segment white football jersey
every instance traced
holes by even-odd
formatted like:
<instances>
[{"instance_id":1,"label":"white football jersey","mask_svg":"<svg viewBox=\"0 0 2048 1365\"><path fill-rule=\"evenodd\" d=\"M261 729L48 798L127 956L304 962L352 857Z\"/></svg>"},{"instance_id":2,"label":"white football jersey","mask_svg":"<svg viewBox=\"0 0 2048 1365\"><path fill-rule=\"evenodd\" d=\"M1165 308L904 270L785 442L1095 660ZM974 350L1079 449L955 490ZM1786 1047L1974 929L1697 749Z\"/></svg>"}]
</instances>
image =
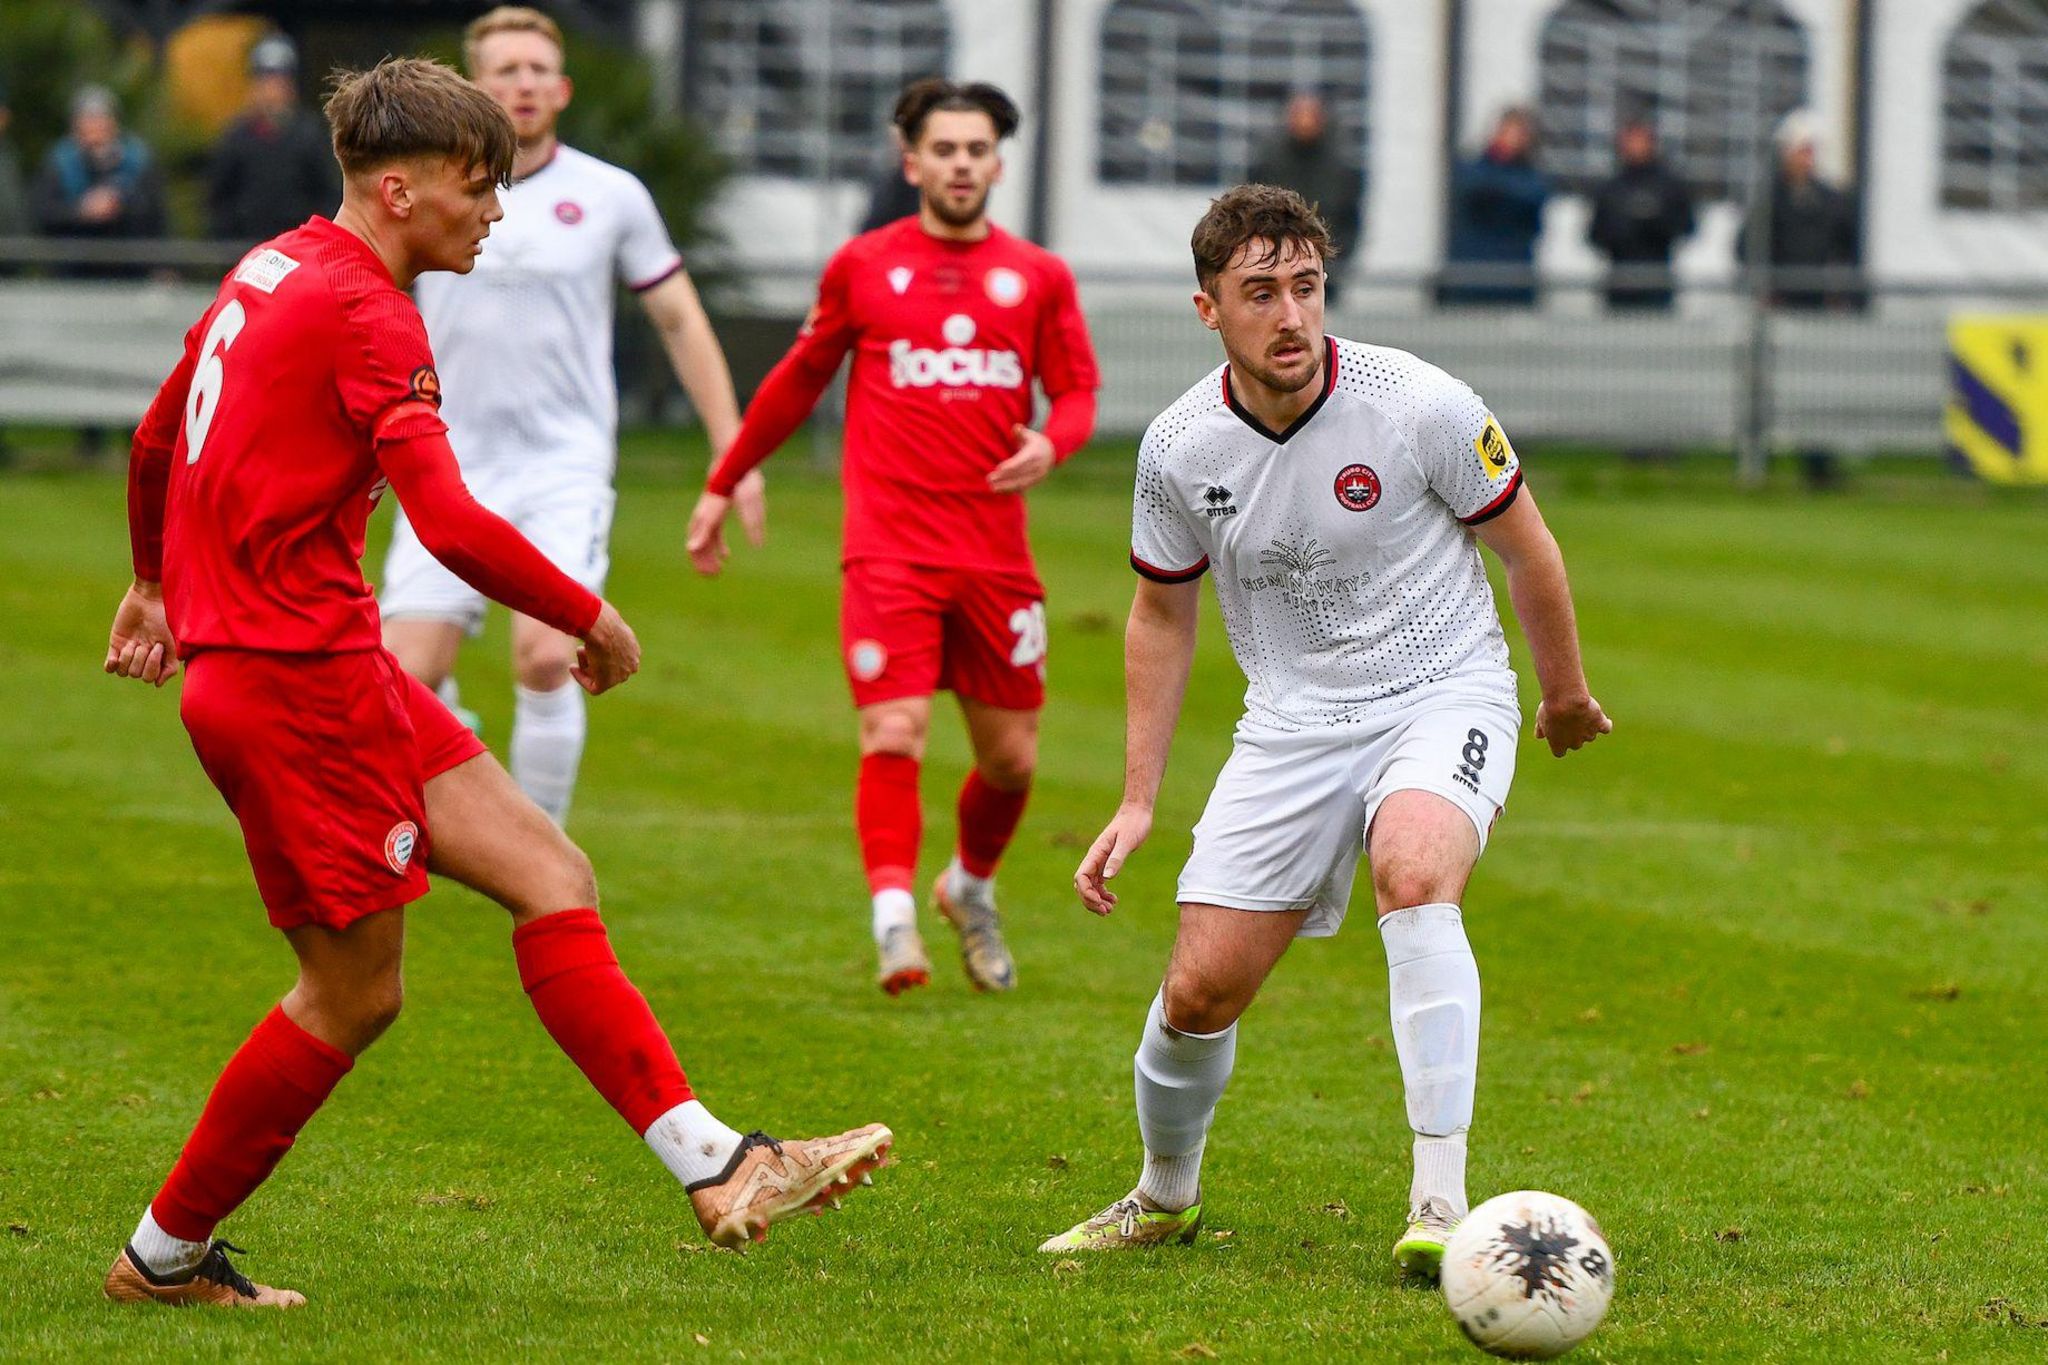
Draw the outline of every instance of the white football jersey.
<instances>
[{"instance_id":1,"label":"white football jersey","mask_svg":"<svg viewBox=\"0 0 2048 1365\"><path fill-rule=\"evenodd\" d=\"M1155 581L1184 582L1212 569L1233 653L1248 682L1245 716L1250 723L1291 731L1373 719L1394 710L1417 688L1449 677L1494 688L1509 705L1516 705L1515 681L1494 600L1470 527L1507 510L1522 484L1517 456L1483 402L1461 381L1406 352L1331 338L1322 394L1285 432L1272 432L1234 401L1226 366L1218 368L1152 422L1140 446L1134 503L1132 566Z\"/></svg>"},{"instance_id":2,"label":"white football jersey","mask_svg":"<svg viewBox=\"0 0 2048 1365\"><path fill-rule=\"evenodd\" d=\"M565 146L546 165L500 192L505 217L493 226L469 275L436 272L421 276L414 290L436 360L451 443L466 472L526 465L581 470L608 478L616 462L617 395L613 366L615 280L642 291L672 276L682 264L649 192L632 173Z\"/></svg>"}]
</instances>

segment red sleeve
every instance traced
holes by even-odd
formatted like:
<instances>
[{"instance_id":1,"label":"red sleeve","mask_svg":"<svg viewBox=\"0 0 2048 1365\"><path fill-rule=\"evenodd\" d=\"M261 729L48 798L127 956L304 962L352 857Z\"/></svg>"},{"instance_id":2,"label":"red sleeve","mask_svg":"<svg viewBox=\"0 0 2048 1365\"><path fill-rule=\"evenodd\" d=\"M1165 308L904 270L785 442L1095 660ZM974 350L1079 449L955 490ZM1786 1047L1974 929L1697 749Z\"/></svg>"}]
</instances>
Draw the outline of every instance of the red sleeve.
<instances>
[{"instance_id":1,"label":"red sleeve","mask_svg":"<svg viewBox=\"0 0 2048 1365\"><path fill-rule=\"evenodd\" d=\"M792 348L763 381L748 406L738 435L709 473L707 491L729 498L740 480L769 457L810 414L858 335L851 315L847 287L852 268L844 248L828 264L822 276L817 299Z\"/></svg>"},{"instance_id":2,"label":"red sleeve","mask_svg":"<svg viewBox=\"0 0 2048 1365\"><path fill-rule=\"evenodd\" d=\"M1037 361L1039 383L1048 397L1056 400L1064 394L1082 390L1093 392L1101 387L1099 369L1071 270L1055 257L1047 300L1040 316Z\"/></svg>"},{"instance_id":3,"label":"red sleeve","mask_svg":"<svg viewBox=\"0 0 2048 1365\"><path fill-rule=\"evenodd\" d=\"M423 546L444 566L487 597L572 636L582 637L592 627L603 605L597 595L564 574L510 524L477 503L462 480L454 454L443 432L435 431L403 436L380 435L375 449L380 464ZM404 408L420 404L391 409L384 424L385 431L404 431L420 417Z\"/></svg>"},{"instance_id":4,"label":"red sleeve","mask_svg":"<svg viewBox=\"0 0 2048 1365\"><path fill-rule=\"evenodd\" d=\"M208 316L203 314L187 332L181 358L161 387L133 437L129 472L128 503L132 564L136 578L145 582L161 582L163 533L170 467L183 417L201 335Z\"/></svg>"},{"instance_id":5,"label":"red sleeve","mask_svg":"<svg viewBox=\"0 0 2048 1365\"><path fill-rule=\"evenodd\" d=\"M440 386L423 321L410 297L391 286L388 280L367 282L357 291L343 292L353 279L337 281L343 315L343 332L336 354L336 381L343 406L359 427L378 441L396 441L419 435L446 433L447 427L438 414ZM402 405L406 409L402 423L387 421Z\"/></svg>"},{"instance_id":6,"label":"red sleeve","mask_svg":"<svg viewBox=\"0 0 2048 1365\"><path fill-rule=\"evenodd\" d=\"M1062 463L1087 442L1093 430L1097 412L1096 392L1092 389L1074 389L1062 393L1053 398L1047 418L1042 428L1043 434L1052 442L1057 460Z\"/></svg>"}]
</instances>

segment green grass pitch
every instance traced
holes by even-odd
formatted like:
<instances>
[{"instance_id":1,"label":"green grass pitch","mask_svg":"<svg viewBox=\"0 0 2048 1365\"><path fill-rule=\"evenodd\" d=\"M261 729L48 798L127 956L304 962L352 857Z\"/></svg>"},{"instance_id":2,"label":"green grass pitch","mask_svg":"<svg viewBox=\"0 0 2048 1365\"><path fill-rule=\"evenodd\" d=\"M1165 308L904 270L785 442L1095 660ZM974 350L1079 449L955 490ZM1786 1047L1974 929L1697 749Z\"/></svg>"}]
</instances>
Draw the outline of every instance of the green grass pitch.
<instances>
[{"instance_id":1,"label":"green grass pitch","mask_svg":"<svg viewBox=\"0 0 2048 1365\"><path fill-rule=\"evenodd\" d=\"M226 1228L256 1275L304 1289L311 1307L283 1317L120 1310L99 1300L98 1278L175 1153L223 1059L290 981L288 952L264 922L232 823L189 752L172 696L102 678L97 663L127 562L118 478L46 470L0 479L0 1279L0 1354L68 1357L866 1359L1465 1359L1469 1351L1434 1294L1396 1285L1387 1254L1403 1213L1408 1139L1386 1017L1384 958L1369 921L1291 954L1249 1016L1205 1171L1210 1223L1197 1247L1126 1259L1053 1261L1034 1244L1128 1189L1137 1165L1128 1058L1171 938L1173 880L1242 690L1212 614L1153 841L1124 876L1119 914L1097 922L1072 899L1070 871L1118 795L1129 446L1104 446L1033 498L1054 643L1041 785L1001 884L1022 983L1011 998L975 998L934 920L935 986L893 1003L875 990L850 812L852 722L835 652L837 489L783 457L770 544L709 585L686 572L681 529L701 457L674 459L647 437L629 461L615 546L614 593L646 643L646 671L592 707L592 740L572 827L598 865L616 943L712 1107L739 1126L802 1133L880 1118L896 1127L901 1160L838 1214L788 1225L745 1258L704 1248L679 1190L550 1045L519 991L501 914L447 886L412 911L408 1013L345 1083L271 1183ZM2039 1360L2048 1355L2048 826L2046 505L1919 474L1871 476L1839 498L1728 492L1724 470L1635 471L1538 455L1531 475L1572 567L1593 688L1618 722L1613 738L1561 762L1525 733L1516 792L1466 903L1487 994L1471 1193L1547 1187L1586 1204L1612 1238L1620 1288L1585 1360ZM944 856L965 747L944 712L926 774L928 870ZM494 742L510 721L502 620L462 670Z\"/></svg>"}]
</instances>

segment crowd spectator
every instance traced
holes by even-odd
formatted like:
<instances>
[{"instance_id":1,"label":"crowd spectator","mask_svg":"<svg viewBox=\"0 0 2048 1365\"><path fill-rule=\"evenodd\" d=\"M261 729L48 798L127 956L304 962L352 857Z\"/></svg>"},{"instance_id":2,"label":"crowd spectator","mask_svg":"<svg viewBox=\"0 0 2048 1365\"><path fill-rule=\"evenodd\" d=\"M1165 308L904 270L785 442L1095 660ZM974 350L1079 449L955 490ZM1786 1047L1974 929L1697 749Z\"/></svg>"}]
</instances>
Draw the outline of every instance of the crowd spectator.
<instances>
[{"instance_id":1,"label":"crowd spectator","mask_svg":"<svg viewBox=\"0 0 2048 1365\"><path fill-rule=\"evenodd\" d=\"M1326 288L1326 303L1335 307L1339 297L1342 271L1361 237L1365 184L1362 164L1343 156L1337 141L1329 132L1326 107L1320 96L1311 92L1296 93L1287 105L1284 129L1254 159L1250 172L1252 181L1292 189L1317 208L1329 230L1336 257Z\"/></svg>"},{"instance_id":2,"label":"crowd spectator","mask_svg":"<svg viewBox=\"0 0 2048 1365\"><path fill-rule=\"evenodd\" d=\"M1770 298L1779 307L1796 310L1859 307L1861 290L1850 274L1861 260L1860 229L1852 197L1818 177L1819 136L1817 120L1808 111L1795 111L1782 121L1775 136L1778 164L1769 202L1769 239L1761 260L1751 263L1753 215L1738 237L1738 260L1789 272L1781 282L1773 281Z\"/></svg>"},{"instance_id":3,"label":"crowd spectator","mask_svg":"<svg viewBox=\"0 0 2048 1365\"><path fill-rule=\"evenodd\" d=\"M858 232L864 233L920 212L920 190L906 179L903 157L904 150L900 134L892 125L890 132L890 153L886 166L878 172L871 185L870 199Z\"/></svg>"},{"instance_id":4,"label":"crowd spectator","mask_svg":"<svg viewBox=\"0 0 2048 1365\"><path fill-rule=\"evenodd\" d=\"M152 238L162 236L167 225L163 184L154 156L140 137L122 131L116 98L105 86L87 85L72 98L70 132L51 148L41 169L34 192L34 216L39 230L47 236L78 239ZM148 273L148 266L103 263L66 266L61 273L85 277L141 276Z\"/></svg>"},{"instance_id":5,"label":"crowd spectator","mask_svg":"<svg viewBox=\"0 0 2048 1365\"><path fill-rule=\"evenodd\" d=\"M1817 167L1820 145L1817 119L1803 109L1785 117L1774 138L1779 161L1769 197L1767 243L1759 243L1754 210L1738 236L1737 259L1751 267L1768 266L1775 276L1769 282L1769 299L1775 307L1793 311L1849 310L1863 306L1863 294L1854 274L1861 261L1860 226L1851 196L1819 178ZM1823 489L1839 482L1839 458L1829 450L1812 446L1798 452L1803 474L1809 486Z\"/></svg>"},{"instance_id":6,"label":"crowd spectator","mask_svg":"<svg viewBox=\"0 0 2048 1365\"><path fill-rule=\"evenodd\" d=\"M1634 118L1623 123L1616 136L1618 172L1596 191L1588 241L1607 256L1613 269L1605 291L1608 307L1615 309L1668 310L1673 302L1671 259L1675 245L1695 231L1696 223L1690 187L1661 159L1656 133L1648 119Z\"/></svg>"},{"instance_id":7,"label":"crowd spectator","mask_svg":"<svg viewBox=\"0 0 2048 1365\"><path fill-rule=\"evenodd\" d=\"M1502 112L1482 153L1454 168L1446 258L1453 277L1438 289L1439 302L1450 304L1480 304L1496 306L1532 306L1537 298L1534 271L1536 243L1542 231L1544 206L1550 194L1549 180L1536 166L1537 127L1533 111L1517 105ZM1519 266L1522 279L1457 279L1458 267L1490 268L1511 277Z\"/></svg>"},{"instance_id":8,"label":"crowd spectator","mask_svg":"<svg viewBox=\"0 0 2048 1365\"><path fill-rule=\"evenodd\" d=\"M275 32L259 41L250 52L248 106L226 129L215 148L209 172L208 201L210 228L214 237L252 245L298 225L316 214L333 214L341 199L340 179L323 120L301 104L298 86L298 55L290 39Z\"/></svg>"},{"instance_id":9,"label":"crowd spectator","mask_svg":"<svg viewBox=\"0 0 2048 1365\"><path fill-rule=\"evenodd\" d=\"M12 113L9 95L4 83L0 83L0 237L27 235L31 227L29 209L17 151L9 135ZM6 273L7 267L0 262L0 273Z\"/></svg>"}]
</instances>

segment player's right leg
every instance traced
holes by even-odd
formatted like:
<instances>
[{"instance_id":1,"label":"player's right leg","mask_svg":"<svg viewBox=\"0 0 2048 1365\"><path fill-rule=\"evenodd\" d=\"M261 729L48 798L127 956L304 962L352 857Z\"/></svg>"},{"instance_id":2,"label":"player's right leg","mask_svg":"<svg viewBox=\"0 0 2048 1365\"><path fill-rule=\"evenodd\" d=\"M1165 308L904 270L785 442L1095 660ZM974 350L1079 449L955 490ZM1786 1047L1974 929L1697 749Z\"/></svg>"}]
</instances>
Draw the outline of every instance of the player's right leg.
<instances>
[{"instance_id":1,"label":"player's right leg","mask_svg":"<svg viewBox=\"0 0 2048 1365\"><path fill-rule=\"evenodd\" d=\"M1209 1125L1234 1061L1236 1022L1294 937L1331 935L1341 922L1360 848L1363 808L1355 793L1350 746L1341 736L1263 734L1241 727L1195 834L1195 847L1179 881L1180 924L1164 987L1152 1006L1134 1063L1137 1105L1145 1155L1139 1186L1107 1209L1041 1246L1044 1251L1123 1248L1192 1239L1201 1208L1201 1166Z\"/></svg>"},{"instance_id":2,"label":"player's right leg","mask_svg":"<svg viewBox=\"0 0 2048 1365\"><path fill-rule=\"evenodd\" d=\"M362 1051L390 1024L399 1007L404 904L426 891L425 871L411 858L424 812L398 671L381 653L290 660L214 650L191 660L180 709L202 763L241 822L257 881L273 924L285 931L299 959L299 982L248 1038L224 1069L181 1156L106 1278L104 1292L115 1301L234 1306L294 1306L302 1296L251 1282L233 1267L213 1230L263 1182Z\"/></svg>"},{"instance_id":3,"label":"player's right leg","mask_svg":"<svg viewBox=\"0 0 2048 1365\"><path fill-rule=\"evenodd\" d=\"M878 984L892 996L928 983L932 966L916 927L915 876L923 823L919 782L933 694L940 682L946 605L941 574L913 565L883 560L854 560L845 567L841 608L843 658L858 715L860 760L856 791L856 829L871 896L871 924L879 961Z\"/></svg>"},{"instance_id":4,"label":"player's right leg","mask_svg":"<svg viewBox=\"0 0 2048 1365\"><path fill-rule=\"evenodd\" d=\"M919 778L930 719L930 696L896 698L859 707L860 765L856 790L856 828L871 895L871 929L878 956L878 983L891 997L924 985L930 980L931 963L916 924L916 899L912 890L923 825Z\"/></svg>"},{"instance_id":5,"label":"player's right leg","mask_svg":"<svg viewBox=\"0 0 2048 1365\"><path fill-rule=\"evenodd\" d=\"M1234 1064L1237 1022L1302 926L1309 910L1258 911L1184 902L1166 979L1149 1010L1133 1066L1143 1163L1137 1186L1123 1198L1039 1247L1044 1252L1132 1249L1174 1241L1192 1243L1202 1218L1200 1172L1208 1131Z\"/></svg>"},{"instance_id":6,"label":"player's right leg","mask_svg":"<svg viewBox=\"0 0 2048 1365\"><path fill-rule=\"evenodd\" d=\"M492 898L512 913L514 955L533 1008L558 1046L685 1187L706 1237L725 1247L765 1239L770 1224L800 1212L831 1206L886 1161L894 1136L876 1123L824 1138L777 1140L757 1131L743 1135L720 1121L697 1099L667 1037L644 997L623 973L598 913L595 880L587 858L488 754L481 752L431 777L426 785L432 868Z\"/></svg>"}]
</instances>

